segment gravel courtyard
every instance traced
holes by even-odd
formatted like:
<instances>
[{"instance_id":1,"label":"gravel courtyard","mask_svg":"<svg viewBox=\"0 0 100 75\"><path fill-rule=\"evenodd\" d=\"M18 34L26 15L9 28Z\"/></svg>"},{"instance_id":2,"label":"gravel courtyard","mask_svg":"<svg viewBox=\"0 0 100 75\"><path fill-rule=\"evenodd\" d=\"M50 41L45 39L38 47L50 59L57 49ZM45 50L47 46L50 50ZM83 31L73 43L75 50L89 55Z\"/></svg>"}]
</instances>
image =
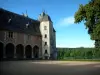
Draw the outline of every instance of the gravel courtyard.
<instances>
[{"instance_id":1,"label":"gravel courtyard","mask_svg":"<svg viewBox=\"0 0 100 75\"><path fill-rule=\"evenodd\" d=\"M86 62L82 61L2 61L4 62L0 62L0 75L100 75L100 62L88 62L84 61Z\"/></svg>"}]
</instances>

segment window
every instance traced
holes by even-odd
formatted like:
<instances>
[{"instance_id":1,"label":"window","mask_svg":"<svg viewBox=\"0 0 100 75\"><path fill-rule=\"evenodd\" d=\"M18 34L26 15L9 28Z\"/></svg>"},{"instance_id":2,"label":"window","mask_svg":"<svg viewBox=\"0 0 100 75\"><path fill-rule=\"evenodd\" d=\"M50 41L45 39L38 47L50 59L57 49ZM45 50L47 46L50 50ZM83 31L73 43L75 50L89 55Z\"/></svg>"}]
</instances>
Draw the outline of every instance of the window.
<instances>
[{"instance_id":1,"label":"window","mask_svg":"<svg viewBox=\"0 0 100 75\"><path fill-rule=\"evenodd\" d=\"M30 39L30 35L27 35L27 39L29 40Z\"/></svg>"},{"instance_id":2,"label":"window","mask_svg":"<svg viewBox=\"0 0 100 75\"><path fill-rule=\"evenodd\" d=\"M45 33L45 38L47 38L47 35Z\"/></svg>"},{"instance_id":3,"label":"window","mask_svg":"<svg viewBox=\"0 0 100 75\"><path fill-rule=\"evenodd\" d=\"M8 23L11 24L12 20L12 16L9 16Z\"/></svg>"},{"instance_id":4,"label":"window","mask_svg":"<svg viewBox=\"0 0 100 75\"><path fill-rule=\"evenodd\" d=\"M47 45L47 42L45 42L45 45Z\"/></svg>"},{"instance_id":5,"label":"window","mask_svg":"<svg viewBox=\"0 0 100 75\"><path fill-rule=\"evenodd\" d=\"M9 33L9 38L13 38L13 32L9 32L8 35Z\"/></svg>"},{"instance_id":6,"label":"window","mask_svg":"<svg viewBox=\"0 0 100 75\"><path fill-rule=\"evenodd\" d=\"M47 30L47 26L44 26L44 30Z\"/></svg>"},{"instance_id":7,"label":"window","mask_svg":"<svg viewBox=\"0 0 100 75\"><path fill-rule=\"evenodd\" d=\"M46 55L48 53L46 49L45 52Z\"/></svg>"},{"instance_id":8,"label":"window","mask_svg":"<svg viewBox=\"0 0 100 75\"><path fill-rule=\"evenodd\" d=\"M11 19L9 19L8 22L9 24L11 21Z\"/></svg>"},{"instance_id":9,"label":"window","mask_svg":"<svg viewBox=\"0 0 100 75\"><path fill-rule=\"evenodd\" d=\"M26 25L26 28L30 27L29 26L29 21Z\"/></svg>"}]
</instances>

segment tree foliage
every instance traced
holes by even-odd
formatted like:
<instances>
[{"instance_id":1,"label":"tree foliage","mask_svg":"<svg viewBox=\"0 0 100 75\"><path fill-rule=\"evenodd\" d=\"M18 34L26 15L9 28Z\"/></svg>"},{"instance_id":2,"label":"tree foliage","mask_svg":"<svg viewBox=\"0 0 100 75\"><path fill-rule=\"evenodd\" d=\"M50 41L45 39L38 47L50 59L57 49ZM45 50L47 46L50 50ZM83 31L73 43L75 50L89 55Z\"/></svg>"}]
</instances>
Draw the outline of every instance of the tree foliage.
<instances>
[{"instance_id":1,"label":"tree foliage","mask_svg":"<svg viewBox=\"0 0 100 75\"><path fill-rule=\"evenodd\" d=\"M58 56L57 54L59 60L60 59L100 59L100 49L90 48L68 48L62 49L64 48L58 48Z\"/></svg>"},{"instance_id":2,"label":"tree foliage","mask_svg":"<svg viewBox=\"0 0 100 75\"><path fill-rule=\"evenodd\" d=\"M100 48L100 0L91 0L88 4L84 5L80 4L78 11L76 12L74 16L75 20L75 23L81 23L79 22L83 21L85 25L88 30L88 34L90 34L91 39L94 40L95 40L95 46L99 48Z\"/></svg>"}]
</instances>

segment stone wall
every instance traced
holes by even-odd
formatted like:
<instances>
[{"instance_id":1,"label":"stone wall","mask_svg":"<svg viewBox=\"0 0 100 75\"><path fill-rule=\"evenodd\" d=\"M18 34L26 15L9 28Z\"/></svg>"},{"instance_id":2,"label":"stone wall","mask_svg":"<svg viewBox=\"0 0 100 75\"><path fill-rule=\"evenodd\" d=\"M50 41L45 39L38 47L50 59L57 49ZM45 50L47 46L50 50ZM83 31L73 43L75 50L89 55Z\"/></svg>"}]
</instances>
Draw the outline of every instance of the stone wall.
<instances>
[{"instance_id":1,"label":"stone wall","mask_svg":"<svg viewBox=\"0 0 100 75\"><path fill-rule=\"evenodd\" d=\"M1 50L3 50L3 52L1 51L3 54L3 58L6 58L6 45L11 44L14 46L14 53L13 51L14 55L14 58L18 58L16 56L16 51L17 53L16 49L17 51L16 46L18 45L22 45L23 47L23 56L24 54L23 58L25 58L25 50L26 46L30 46L32 51L31 55L32 53L31 57L32 56L33 59L34 57L33 53L34 54L33 50L36 49L33 47L38 47L38 58L41 58L42 54L41 51L42 53L42 47L41 49L42 44L41 40L42 42L42 40L41 36L35 36L22 33L13 32L13 36L11 39L9 36L9 31L5 30L1 30L3 31L0 30L0 43L2 43L4 46L5 47ZM9 49L7 50L10 50L10 47L8 47ZM2 47L3 46L0 46L1 49Z\"/></svg>"}]
</instances>

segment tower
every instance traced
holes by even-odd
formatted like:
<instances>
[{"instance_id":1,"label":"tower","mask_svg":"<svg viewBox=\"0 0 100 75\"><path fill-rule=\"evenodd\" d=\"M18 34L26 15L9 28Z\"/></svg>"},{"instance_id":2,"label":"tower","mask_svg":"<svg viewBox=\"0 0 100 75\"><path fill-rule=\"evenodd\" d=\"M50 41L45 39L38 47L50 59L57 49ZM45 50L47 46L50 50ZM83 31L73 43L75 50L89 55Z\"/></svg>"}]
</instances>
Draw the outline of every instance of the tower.
<instances>
[{"instance_id":1,"label":"tower","mask_svg":"<svg viewBox=\"0 0 100 75\"><path fill-rule=\"evenodd\" d=\"M44 12L42 12L39 16L40 25L40 29L42 37L42 58L44 59L48 59L52 57L53 55L54 49L56 48L55 43L55 32L53 26L53 22L51 20L50 16L48 15ZM54 45L55 47L53 50Z\"/></svg>"}]
</instances>

